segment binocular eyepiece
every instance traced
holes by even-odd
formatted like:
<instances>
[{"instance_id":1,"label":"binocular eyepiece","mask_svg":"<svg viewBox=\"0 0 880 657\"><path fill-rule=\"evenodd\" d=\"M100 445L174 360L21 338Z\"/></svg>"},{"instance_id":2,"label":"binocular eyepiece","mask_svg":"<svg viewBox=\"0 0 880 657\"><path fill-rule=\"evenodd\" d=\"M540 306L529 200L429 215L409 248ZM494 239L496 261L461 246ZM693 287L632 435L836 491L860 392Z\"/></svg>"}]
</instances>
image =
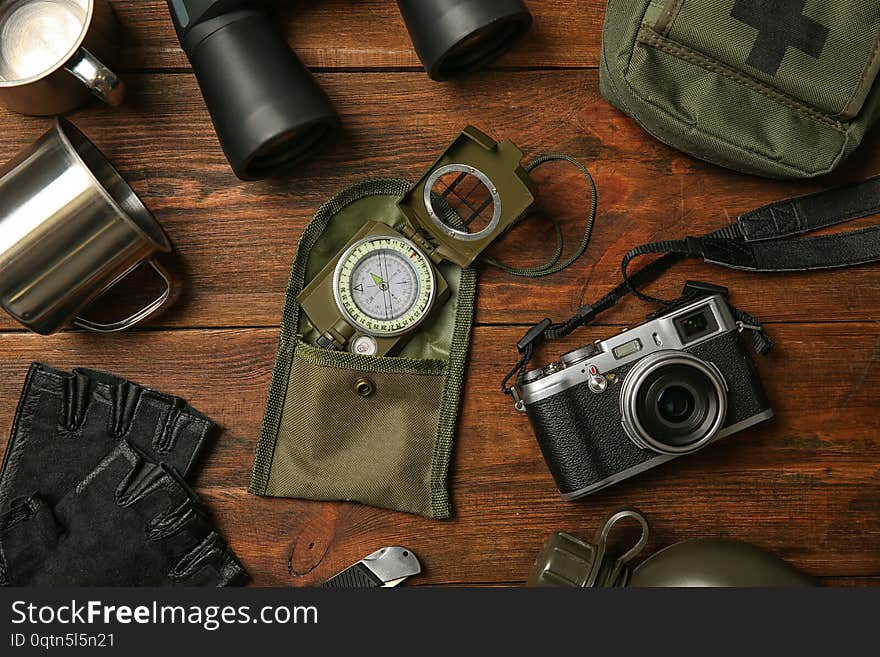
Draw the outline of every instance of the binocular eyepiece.
<instances>
[{"instance_id":1,"label":"binocular eyepiece","mask_svg":"<svg viewBox=\"0 0 880 657\"><path fill-rule=\"evenodd\" d=\"M270 21L269 10L274 2L266 0L167 0L179 39L192 65L224 151L236 175L243 180L254 180L280 174L314 155L336 131L341 122L327 96ZM483 68L509 49L530 27L532 19L522 0L397 0L417 52L432 79L443 80Z\"/></svg>"}]
</instances>

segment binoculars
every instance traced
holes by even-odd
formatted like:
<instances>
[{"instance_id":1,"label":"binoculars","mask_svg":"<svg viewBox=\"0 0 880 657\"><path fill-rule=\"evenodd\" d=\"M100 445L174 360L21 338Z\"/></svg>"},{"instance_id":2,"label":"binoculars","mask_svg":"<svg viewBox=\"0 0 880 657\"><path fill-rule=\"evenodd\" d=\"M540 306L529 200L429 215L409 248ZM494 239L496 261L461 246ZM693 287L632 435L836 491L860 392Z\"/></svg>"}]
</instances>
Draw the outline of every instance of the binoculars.
<instances>
[{"instance_id":1,"label":"binoculars","mask_svg":"<svg viewBox=\"0 0 880 657\"><path fill-rule=\"evenodd\" d=\"M273 0L167 0L182 47L191 62L224 151L236 175L243 180L256 180L283 172L315 154L341 124L331 102L270 21ZM419 56L431 78L441 81L483 68L507 51L531 27L531 15L521 0L398 0L398 5Z\"/></svg>"}]
</instances>

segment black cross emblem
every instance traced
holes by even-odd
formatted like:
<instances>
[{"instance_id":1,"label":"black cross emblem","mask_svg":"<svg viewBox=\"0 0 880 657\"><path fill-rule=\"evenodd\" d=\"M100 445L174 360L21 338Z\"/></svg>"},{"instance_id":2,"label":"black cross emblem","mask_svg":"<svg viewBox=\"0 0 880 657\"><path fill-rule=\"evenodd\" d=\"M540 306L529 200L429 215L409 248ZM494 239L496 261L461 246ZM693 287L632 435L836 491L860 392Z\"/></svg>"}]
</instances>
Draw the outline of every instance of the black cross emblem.
<instances>
[{"instance_id":1,"label":"black cross emblem","mask_svg":"<svg viewBox=\"0 0 880 657\"><path fill-rule=\"evenodd\" d=\"M788 47L794 47L815 58L820 57L828 36L828 28L803 14L806 0L736 0L731 16L759 30L759 34L747 61L749 65L771 76L776 75L782 63Z\"/></svg>"}]
</instances>

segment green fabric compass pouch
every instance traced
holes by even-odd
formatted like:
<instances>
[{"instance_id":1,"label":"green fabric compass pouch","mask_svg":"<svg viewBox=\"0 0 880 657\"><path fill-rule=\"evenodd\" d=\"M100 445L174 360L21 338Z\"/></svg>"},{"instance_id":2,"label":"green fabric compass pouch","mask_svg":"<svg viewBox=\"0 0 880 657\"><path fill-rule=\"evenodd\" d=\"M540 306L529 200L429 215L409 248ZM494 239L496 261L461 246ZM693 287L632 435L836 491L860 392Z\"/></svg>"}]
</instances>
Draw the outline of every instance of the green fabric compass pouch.
<instances>
[{"instance_id":1,"label":"green fabric compass pouch","mask_svg":"<svg viewBox=\"0 0 880 657\"><path fill-rule=\"evenodd\" d=\"M606 99L633 118L656 138L687 153L713 163L747 173L785 179L815 177L832 171L859 146L868 130L880 119L880 4L875 0L608 0L600 66L600 88Z\"/></svg>"},{"instance_id":2,"label":"green fabric compass pouch","mask_svg":"<svg viewBox=\"0 0 880 657\"><path fill-rule=\"evenodd\" d=\"M473 318L477 276L473 263L490 244L531 213L537 188L528 171L546 161L568 156L547 155L524 168L521 151L510 141L497 142L473 127L468 126L416 184L396 179L375 179L353 185L322 205L304 232L293 263L282 320L279 348L249 491L262 496L351 501L438 518L449 518L451 506L446 483ZM560 264L561 244L553 261L541 267L509 271L526 275L544 275L568 266L586 249L596 203L594 190L590 224L580 250Z\"/></svg>"}]
</instances>

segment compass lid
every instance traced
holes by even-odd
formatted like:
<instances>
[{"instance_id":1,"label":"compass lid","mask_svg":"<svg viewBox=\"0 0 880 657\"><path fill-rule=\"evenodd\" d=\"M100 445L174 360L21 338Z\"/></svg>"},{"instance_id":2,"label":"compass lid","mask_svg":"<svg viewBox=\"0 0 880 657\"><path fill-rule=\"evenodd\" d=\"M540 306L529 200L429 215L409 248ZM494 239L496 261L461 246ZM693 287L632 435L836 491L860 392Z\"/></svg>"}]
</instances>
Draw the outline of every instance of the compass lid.
<instances>
[{"instance_id":1,"label":"compass lid","mask_svg":"<svg viewBox=\"0 0 880 657\"><path fill-rule=\"evenodd\" d=\"M520 220L534 204L537 187L522 165L522 151L510 141L497 142L473 126L468 126L410 191L397 203L405 218L407 236L417 239L421 235L427 239L433 257L452 262L466 268L494 241Z\"/></svg>"}]
</instances>

